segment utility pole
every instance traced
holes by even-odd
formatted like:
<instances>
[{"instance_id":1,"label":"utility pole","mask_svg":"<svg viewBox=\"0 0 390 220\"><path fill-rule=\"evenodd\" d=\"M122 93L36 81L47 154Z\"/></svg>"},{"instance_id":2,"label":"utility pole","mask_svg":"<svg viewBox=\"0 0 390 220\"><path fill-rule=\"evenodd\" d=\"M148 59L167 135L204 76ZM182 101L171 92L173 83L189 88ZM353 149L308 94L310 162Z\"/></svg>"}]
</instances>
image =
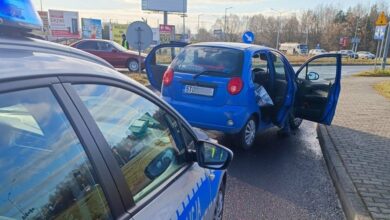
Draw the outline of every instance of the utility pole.
<instances>
[{"instance_id":1,"label":"utility pole","mask_svg":"<svg viewBox=\"0 0 390 220\"><path fill-rule=\"evenodd\" d=\"M385 42L383 56L382 63L381 68L382 66L382 70L384 70L386 66L386 62L388 54L390 42L390 25L388 22L387 27L386 41Z\"/></svg>"},{"instance_id":2,"label":"utility pole","mask_svg":"<svg viewBox=\"0 0 390 220\"><path fill-rule=\"evenodd\" d=\"M225 15L224 30L224 39L226 42L226 38L227 24L227 10L234 8L232 7L228 7L226 8L225 9Z\"/></svg>"}]
</instances>

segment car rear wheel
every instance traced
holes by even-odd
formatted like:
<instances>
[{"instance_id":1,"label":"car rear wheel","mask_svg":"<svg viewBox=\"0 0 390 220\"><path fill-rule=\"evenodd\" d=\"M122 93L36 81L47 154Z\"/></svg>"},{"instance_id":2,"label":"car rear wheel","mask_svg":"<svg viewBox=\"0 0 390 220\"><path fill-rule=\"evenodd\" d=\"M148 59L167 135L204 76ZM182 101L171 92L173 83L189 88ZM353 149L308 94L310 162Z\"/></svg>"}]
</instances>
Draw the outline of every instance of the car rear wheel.
<instances>
[{"instance_id":1,"label":"car rear wheel","mask_svg":"<svg viewBox=\"0 0 390 220\"><path fill-rule=\"evenodd\" d=\"M128 67L129 71L133 72L137 72L139 69L139 64L137 60L130 60L128 63Z\"/></svg>"},{"instance_id":2,"label":"car rear wheel","mask_svg":"<svg viewBox=\"0 0 390 220\"><path fill-rule=\"evenodd\" d=\"M256 121L254 117L251 117L247 122L238 135L237 139L238 141L239 146L246 150L250 149L253 145L255 140L257 128L256 125Z\"/></svg>"},{"instance_id":3,"label":"car rear wheel","mask_svg":"<svg viewBox=\"0 0 390 220\"><path fill-rule=\"evenodd\" d=\"M216 200L216 204L214 213L214 217L213 220L222 220L223 216L224 201L225 193L225 187L223 183L222 184L218 192Z\"/></svg>"}]
</instances>

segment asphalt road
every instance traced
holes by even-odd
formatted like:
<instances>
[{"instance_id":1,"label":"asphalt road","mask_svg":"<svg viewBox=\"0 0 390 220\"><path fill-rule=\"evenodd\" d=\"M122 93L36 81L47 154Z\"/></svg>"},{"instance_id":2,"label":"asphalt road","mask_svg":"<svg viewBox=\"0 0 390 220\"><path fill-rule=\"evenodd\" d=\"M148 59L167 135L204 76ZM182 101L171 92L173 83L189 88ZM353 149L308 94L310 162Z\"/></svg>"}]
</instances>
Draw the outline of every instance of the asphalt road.
<instances>
[{"instance_id":1,"label":"asphalt road","mask_svg":"<svg viewBox=\"0 0 390 220\"><path fill-rule=\"evenodd\" d=\"M210 133L212 137L217 138L220 142L234 151L234 159L228 171L228 178L224 214L224 219L243 219L247 220L256 219L329 219L336 220L345 218L342 209L326 167L316 134L316 123L304 122L299 130L294 132L290 137L281 138L276 135L276 129L272 129L257 136L255 145L250 151L245 151L231 145L232 141L230 137L215 133Z\"/></svg>"}]
</instances>

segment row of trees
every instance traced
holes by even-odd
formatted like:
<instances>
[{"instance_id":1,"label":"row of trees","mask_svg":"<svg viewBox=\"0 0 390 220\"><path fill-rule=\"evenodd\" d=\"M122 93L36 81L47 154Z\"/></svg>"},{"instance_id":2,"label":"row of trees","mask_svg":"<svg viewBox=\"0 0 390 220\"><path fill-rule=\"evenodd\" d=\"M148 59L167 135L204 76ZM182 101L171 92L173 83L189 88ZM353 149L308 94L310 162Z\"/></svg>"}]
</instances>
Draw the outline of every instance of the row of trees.
<instances>
[{"instance_id":1,"label":"row of trees","mask_svg":"<svg viewBox=\"0 0 390 220\"><path fill-rule=\"evenodd\" d=\"M256 38L255 43L272 47L276 47L276 42L278 29L280 28L280 42L291 42L308 43L309 48L314 48L318 43L323 48L330 51L335 50L344 49L339 43L341 37L347 37L351 40L355 35L361 40L357 50L367 50L372 52L376 52L377 42L374 40L375 22L382 10L388 15L389 13L389 5L385 2L380 2L370 6L366 6L359 4L346 10L341 10L333 5L320 5L313 9L305 10L299 14L281 14L281 16L266 16L259 14L252 16L240 16L233 14L228 15L226 25L225 18L218 18L210 30L200 28L197 34L193 40L198 41L204 41L225 40L235 42L240 42L242 34L245 30L250 30L255 33ZM213 31L217 29L224 29L224 35L215 35ZM352 48L351 43L345 48Z\"/></svg>"}]
</instances>

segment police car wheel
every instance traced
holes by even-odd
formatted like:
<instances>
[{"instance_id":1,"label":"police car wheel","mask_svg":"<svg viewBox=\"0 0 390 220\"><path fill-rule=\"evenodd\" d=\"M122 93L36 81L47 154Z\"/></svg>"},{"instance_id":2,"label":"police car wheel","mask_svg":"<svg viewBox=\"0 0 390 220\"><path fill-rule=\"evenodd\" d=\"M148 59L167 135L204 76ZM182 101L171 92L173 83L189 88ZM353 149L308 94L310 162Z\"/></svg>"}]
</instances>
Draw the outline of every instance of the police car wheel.
<instances>
[{"instance_id":1,"label":"police car wheel","mask_svg":"<svg viewBox=\"0 0 390 220\"><path fill-rule=\"evenodd\" d=\"M252 147L255 140L257 128L256 127L256 121L254 117L251 117L247 122L238 135L237 139L239 146L246 150L250 149Z\"/></svg>"},{"instance_id":2,"label":"police car wheel","mask_svg":"<svg viewBox=\"0 0 390 220\"><path fill-rule=\"evenodd\" d=\"M134 60L130 60L128 63L128 67L129 71L133 72L137 72L139 70L139 66L138 61Z\"/></svg>"},{"instance_id":3,"label":"police car wheel","mask_svg":"<svg viewBox=\"0 0 390 220\"><path fill-rule=\"evenodd\" d=\"M214 217L213 220L222 220L223 216L224 201L225 193L225 188L224 184L222 184L218 192L216 200L216 204L214 213Z\"/></svg>"}]
</instances>

